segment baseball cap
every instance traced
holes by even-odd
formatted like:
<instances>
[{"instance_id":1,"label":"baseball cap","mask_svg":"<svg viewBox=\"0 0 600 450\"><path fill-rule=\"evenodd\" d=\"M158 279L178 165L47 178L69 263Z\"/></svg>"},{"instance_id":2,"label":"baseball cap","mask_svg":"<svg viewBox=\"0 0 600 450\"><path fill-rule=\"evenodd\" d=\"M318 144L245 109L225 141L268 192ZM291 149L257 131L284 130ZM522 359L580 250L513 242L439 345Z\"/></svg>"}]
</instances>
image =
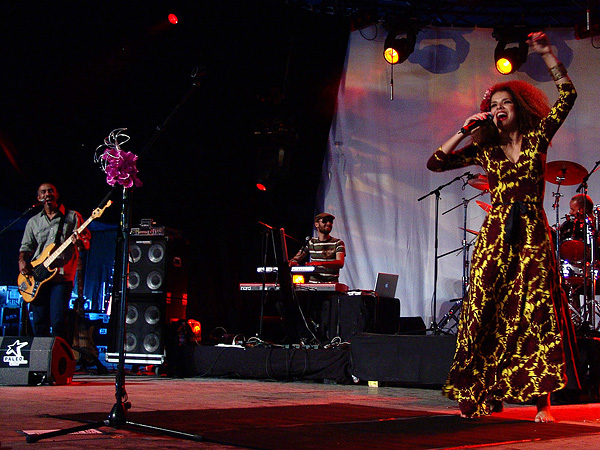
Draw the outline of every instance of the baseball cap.
<instances>
[{"instance_id":1,"label":"baseball cap","mask_svg":"<svg viewBox=\"0 0 600 450\"><path fill-rule=\"evenodd\" d=\"M327 218L331 218L333 221L335 218L336 217L332 215L332 214L324 212L323 212L316 215L314 221L316 222L321 219Z\"/></svg>"}]
</instances>

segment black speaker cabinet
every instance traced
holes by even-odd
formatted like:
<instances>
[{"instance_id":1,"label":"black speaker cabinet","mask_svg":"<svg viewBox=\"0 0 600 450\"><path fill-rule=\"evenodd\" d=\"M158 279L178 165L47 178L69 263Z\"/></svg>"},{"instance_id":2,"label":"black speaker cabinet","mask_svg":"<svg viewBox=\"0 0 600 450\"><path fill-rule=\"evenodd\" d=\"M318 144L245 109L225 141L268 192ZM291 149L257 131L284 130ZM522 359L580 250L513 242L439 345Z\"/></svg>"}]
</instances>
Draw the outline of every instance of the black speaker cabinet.
<instances>
[{"instance_id":1,"label":"black speaker cabinet","mask_svg":"<svg viewBox=\"0 0 600 450\"><path fill-rule=\"evenodd\" d=\"M169 293L171 297L176 298L182 297L187 292L188 274L185 254L186 248L181 239L175 239L165 236L156 237L148 236L131 236L129 248L129 262L128 285L130 295L164 294Z\"/></svg>"},{"instance_id":2,"label":"black speaker cabinet","mask_svg":"<svg viewBox=\"0 0 600 450\"><path fill-rule=\"evenodd\" d=\"M166 329L171 320L186 319L187 286L188 282L187 247L184 240L163 236L131 236L129 246L128 291L125 331L125 363L130 364L161 364L164 360ZM118 324L119 296L114 294L109 327L109 342L106 360L113 363L118 362L118 338L121 331Z\"/></svg>"},{"instance_id":3,"label":"black speaker cabinet","mask_svg":"<svg viewBox=\"0 0 600 450\"><path fill-rule=\"evenodd\" d=\"M165 316L166 307L165 302L165 296L159 295L150 295L146 296L130 296L127 302L127 307L124 342L125 356L125 364L160 364L164 363L165 330L168 323ZM113 363L118 362L118 335L120 331L118 321L118 310L113 310L109 325L109 343L106 360Z\"/></svg>"},{"instance_id":4,"label":"black speaker cabinet","mask_svg":"<svg viewBox=\"0 0 600 450\"><path fill-rule=\"evenodd\" d=\"M66 341L58 337L2 337L0 341L0 385L33 385L45 383L56 385L70 384L75 370L76 364L71 348Z\"/></svg>"}]
</instances>

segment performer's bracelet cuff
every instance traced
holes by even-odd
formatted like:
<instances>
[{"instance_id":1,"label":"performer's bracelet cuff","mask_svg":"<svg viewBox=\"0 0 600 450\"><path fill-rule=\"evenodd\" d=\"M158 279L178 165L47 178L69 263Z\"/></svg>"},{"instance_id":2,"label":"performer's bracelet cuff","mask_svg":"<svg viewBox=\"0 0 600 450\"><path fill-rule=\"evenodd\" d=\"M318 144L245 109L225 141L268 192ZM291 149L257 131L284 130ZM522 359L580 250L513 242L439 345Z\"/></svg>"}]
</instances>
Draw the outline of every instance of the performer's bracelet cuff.
<instances>
[{"instance_id":1,"label":"performer's bracelet cuff","mask_svg":"<svg viewBox=\"0 0 600 450\"><path fill-rule=\"evenodd\" d=\"M567 75L567 70L563 64L562 63L558 63L557 65L548 69L552 79L556 82L563 78Z\"/></svg>"}]
</instances>

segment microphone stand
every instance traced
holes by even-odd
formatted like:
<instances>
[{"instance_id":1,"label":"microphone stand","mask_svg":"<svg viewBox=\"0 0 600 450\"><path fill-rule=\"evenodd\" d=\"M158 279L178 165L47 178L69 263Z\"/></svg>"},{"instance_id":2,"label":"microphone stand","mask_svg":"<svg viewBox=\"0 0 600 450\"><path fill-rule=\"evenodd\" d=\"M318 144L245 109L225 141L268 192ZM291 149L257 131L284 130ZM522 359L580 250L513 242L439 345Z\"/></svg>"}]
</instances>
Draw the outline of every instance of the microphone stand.
<instances>
[{"instance_id":1,"label":"microphone stand","mask_svg":"<svg viewBox=\"0 0 600 450\"><path fill-rule=\"evenodd\" d=\"M438 268L438 250L439 244L438 240L439 226L439 209L440 193L442 189L463 178L462 177L471 175L469 171L464 174L456 177L449 182L440 186L421 197L416 200L421 201L434 194L436 199L435 204L434 240L434 278L433 283L432 304L433 308L432 315L432 322L429 331L439 332L436 316L437 314L437 290Z\"/></svg>"},{"instance_id":2,"label":"microphone stand","mask_svg":"<svg viewBox=\"0 0 600 450\"><path fill-rule=\"evenodd\" d=\"M125 375L124 371L125 355L124 351L128 292L127 280L129 256L129 244L131 209L131 188L122 188L122 206L120 222L120 228L122 243L120 250L120 280L118 296L119 300L118 331L117 343L119 352L119 358L115 383L116 390L115 395L116 400L106 420L94 422L61 430L26 436L26 443L32 443L40 440L106 426L116 428L127 426L141 430L162 433L169 436L196 441L210 441L201 435L193 434L145 424L132 422L126 419L126 411L131 408L125 388ZM165 121L159 126L153 136L140 154L148 150L162 132L175 113L200 85L200 78L206 73L197 69L191 74L194 79L193 86L169 115ZM104 203L116 188L113 187L102 202Z\"/></svg>"},{"instance_id":3,"label":"microphone stand","mask_svg":"<svg viewBox=\"0 0 600 450\"><path fill-rule=\"evenodd\" d=\"M38 203L33 205L28 208L18 217L10 223L3 228L0 232L0 236L9 229L21 219L28 214L37 207L42 206L42 203Z\"/></svg>"},{"instance_id":4,"label":"microphone stand","mask_svg":"<svg viewBox=\"0 0 600 450\"><path fill-rule=\"evenodd\" d=\"M267 268L268 246L269 236L272 244L275 259L277 259L277 254L275 250L275 244L273 231L273 227L265 223L259 221L258 223L266 228L266 230L263 234L262 245L263 249L262 280L260 300L260 305L259 324L258 331L256 335L257 338L262 341L262 331L264 320L264 310L266 299L266 286ZM276 285L277 285L278 272L277 274ZM275 264L277 267L277 260Z\"/></svg>"}]
</instances>

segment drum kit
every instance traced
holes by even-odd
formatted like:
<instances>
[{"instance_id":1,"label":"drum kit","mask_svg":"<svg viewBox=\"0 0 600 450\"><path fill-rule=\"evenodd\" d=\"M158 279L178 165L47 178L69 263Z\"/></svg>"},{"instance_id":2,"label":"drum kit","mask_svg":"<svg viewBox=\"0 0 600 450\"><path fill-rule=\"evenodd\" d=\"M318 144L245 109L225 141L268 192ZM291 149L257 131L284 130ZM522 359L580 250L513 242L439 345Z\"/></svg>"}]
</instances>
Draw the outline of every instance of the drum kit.
<instances>
[{"instance_id":1,"label":"drum kit","mask_svg":"<svg viewBox=\"0 0 600 450\"><path fill-rule=\"evenodd\" d=\"M572 320L576 327L584 327L586 331L600 326L600 305L595 296L600 287L599 279L600 271L600 205L584 205L580 211L588 211L588 214L572 211L561 218L559 211L560 190L561 186L580 185L577 192L583 189L583 199L590 200L586 194L588 177L596 168L589 172L581 165L568 161L553 161L546 164L545 181L557 185L557 191L552 193L555 200L553 205L556 215L556 223L551 229L561 285L567 296ZM456 326L462 302L468 289L468 275L463 273L463 297L455 300L455 304L439 322L439 326L448 329ZM488 176L480 174L466 181L469 185L481 191L480 195L489 192ZM466 228L466 218L464 226L459 228L463 231L464 269L468 269L468 259L467 254L469 245L466 240L467 232L477 237L478 231ZM476 199L476 204L487 213L491 210L491 205ZM463 203L467 204L469 200L463 199Z\"/></svg>"},{"instance_id":2,"label":"drum kit","mask_svg":"<svg viewBox=\"0 0 600 450\"><path fill-rule=\"evenodd\" d=\"M586 200L592 202L585 193L581 196L584 203L561 218L559 211L560 186L570 186L579 184L578 192L587 187L588 171L582 166L576 163L568 161L554 161L548 163L546 169L546 182L558 185L557 192L552 193L555 198L554 207L556 214L556 223L551 229L562 287L568 298L571 317L575 326L596 329L598 322L599 305L595 298L599 271L600 256L598 244L600 237L598 233L600 222L600 208L591 204L585 204Z\"/></svg>"}]
</instances>

